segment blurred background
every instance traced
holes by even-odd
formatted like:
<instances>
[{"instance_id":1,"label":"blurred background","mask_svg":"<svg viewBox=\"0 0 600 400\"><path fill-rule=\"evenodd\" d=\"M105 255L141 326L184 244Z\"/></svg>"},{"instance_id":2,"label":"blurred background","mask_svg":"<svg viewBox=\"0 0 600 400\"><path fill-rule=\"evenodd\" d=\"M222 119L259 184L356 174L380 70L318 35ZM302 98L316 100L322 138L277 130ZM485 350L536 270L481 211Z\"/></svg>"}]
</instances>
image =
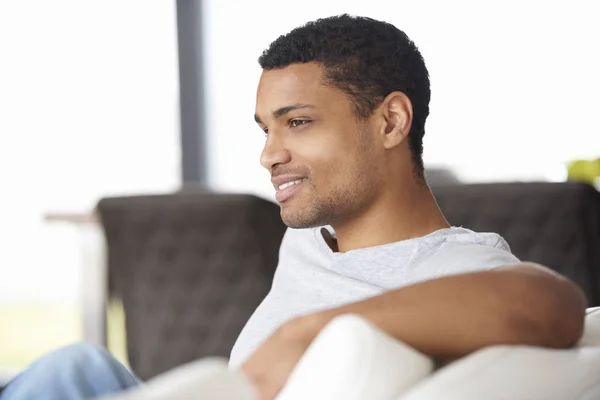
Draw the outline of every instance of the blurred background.
<instances>
[{"instance_id":1,"label":"blurred background","mask_svg":"<svg viewBox=\"0 0 600 400\"><path fill-rule=\"evenodd\" d=\"M390 1L306 0L285 5L280 1L207 0L203 1L133 0L0 0L0 324L0 370L10 375L50 349L79 340L103 343L101 315L104 310L105 277L103 239L93 210L101 197L169 193L184 187L203 187L217 192L253 194L272 201L274 194L267 175L258 162L264 139L253 120L255 89L261 71L256 60L273 39L308 20L344 13L367 16L393 23L415 41L424 56L431 76L432 98L424 145L427 168L462 182L565 181L569 177L595 184L600 173L600 121L598 117L600 85L599 27L595 1ZM109 315L109 344L114 353L126 362L122 316L117 304Z\"/></svg>"}]
</instances>

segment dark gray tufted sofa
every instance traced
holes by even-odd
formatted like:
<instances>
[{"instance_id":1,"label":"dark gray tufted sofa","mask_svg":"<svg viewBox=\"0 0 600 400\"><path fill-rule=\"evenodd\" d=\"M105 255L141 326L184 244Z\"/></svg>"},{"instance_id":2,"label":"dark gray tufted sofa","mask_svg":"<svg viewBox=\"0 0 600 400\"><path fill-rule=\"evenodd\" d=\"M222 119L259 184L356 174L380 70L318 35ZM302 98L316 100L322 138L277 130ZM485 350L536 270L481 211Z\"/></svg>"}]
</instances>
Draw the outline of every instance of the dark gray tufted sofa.
<instances>
[{"instance_id":1,"label":"dark gray tufted sofa","mask_svg":"<svg viewBox=\"0 0 600 400\"><path fill-rule=\"evenodd\" d=\"M207 193L188 194L103 199L98 206L108 246L108 274L110 295L121 297L125 309L128 353L131 367L140 378L146 379L181 364L208 355L228 356L234 342L249 317L270 289L272 277L277 264L278 250L285 228L279 217L279 207L257 197L242 195L218 195Z\"/></svg>"}]
</instances>

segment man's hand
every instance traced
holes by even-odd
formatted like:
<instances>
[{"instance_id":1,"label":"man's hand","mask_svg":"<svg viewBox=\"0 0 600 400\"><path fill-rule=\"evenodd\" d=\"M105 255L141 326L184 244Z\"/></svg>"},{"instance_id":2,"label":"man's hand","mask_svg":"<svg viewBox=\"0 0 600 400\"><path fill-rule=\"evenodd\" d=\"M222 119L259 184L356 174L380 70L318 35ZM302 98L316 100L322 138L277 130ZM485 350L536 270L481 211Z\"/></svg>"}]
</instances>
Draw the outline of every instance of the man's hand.
<instances>
[{"instance_id":1,"label":"man's hand","mask_svg":"<svg viewBox=\"0 0 600 400\"><path fill-rule=\"evenodd\" d=\"M258 400L272 400L283 388L289 376L304 353L318 333L322 326L316 323L318 319L311 316L295 319L283 325L258 348L242 367L242 370L251 381L258 393Z\"/></svg>"}]
</instances>

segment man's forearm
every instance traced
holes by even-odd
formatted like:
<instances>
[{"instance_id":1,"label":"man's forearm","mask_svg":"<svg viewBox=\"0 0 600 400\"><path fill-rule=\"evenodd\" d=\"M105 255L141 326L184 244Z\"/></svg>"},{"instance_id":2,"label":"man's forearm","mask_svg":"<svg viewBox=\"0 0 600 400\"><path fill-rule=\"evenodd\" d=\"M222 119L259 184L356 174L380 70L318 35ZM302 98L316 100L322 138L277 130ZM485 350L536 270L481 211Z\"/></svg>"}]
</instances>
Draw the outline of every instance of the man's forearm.
<instances>
[{"instance_id":1,"label":"man's forearm","mask_svg":"<svg viewBox=\"0 0 600 400\"><path fill-rule=\"evenodd\" d=\"M334 316L351 313L365 317L385 332L424 353L437 358L450 359L463 356L482 347L499 344L520 344L559 348L569 347L576 343L582 332L586 301L580 289L564 278L532 264L520 264L515 266L486 271L450 276L413 285L386 293L366 300L321 312L302 318L301 329L306 329L308 335L316 335Z\"/></svg>"}]
</instances>

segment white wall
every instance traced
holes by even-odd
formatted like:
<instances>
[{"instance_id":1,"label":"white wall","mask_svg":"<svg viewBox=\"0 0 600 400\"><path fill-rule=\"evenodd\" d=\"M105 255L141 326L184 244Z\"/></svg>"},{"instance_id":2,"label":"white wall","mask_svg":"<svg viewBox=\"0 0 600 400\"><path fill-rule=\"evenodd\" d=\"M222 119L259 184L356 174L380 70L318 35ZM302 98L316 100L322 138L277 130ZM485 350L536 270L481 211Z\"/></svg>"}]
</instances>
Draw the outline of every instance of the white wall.
<instances>
[{"instance_id":1,"label":"white wall","mask_svg":"<svg viewBox=\"0 0 600 400\"><path fill-rule=\"evenodd\" d=\"M431 114L428 120L425 141L425 162L430 165L451 166L464 179L470 181L552 179L564 177L561 164L575 158L600 157L600 50L599 2L593 1L383 1L306 0L288 3L275 0L207 0L205 4L207 83L210 181L213 187L226 191L251 192L271 198L272 188L258 161L264 138L253 120L255 88L260 72L256 59L272 40L307 21L344 12L388 21L406 32L418 44L430 71L432 86Z\"/></svg>"},{"instance_id":2,"label":"white wall","mask_svg":"<svg viewBox=\"0 0 600 400\"><path fill-rule=\"evenodd\" d=\"M79 264L76 232L67 226L49 225L43 221L45 212L90 212L100 197L115 194L165 191L175 189L180 181L176 23L174 2L158 0L106 0L90 1L70 0L0 1L0 299L74 299L79 291Z\"/></svg>"}]
</instances>

